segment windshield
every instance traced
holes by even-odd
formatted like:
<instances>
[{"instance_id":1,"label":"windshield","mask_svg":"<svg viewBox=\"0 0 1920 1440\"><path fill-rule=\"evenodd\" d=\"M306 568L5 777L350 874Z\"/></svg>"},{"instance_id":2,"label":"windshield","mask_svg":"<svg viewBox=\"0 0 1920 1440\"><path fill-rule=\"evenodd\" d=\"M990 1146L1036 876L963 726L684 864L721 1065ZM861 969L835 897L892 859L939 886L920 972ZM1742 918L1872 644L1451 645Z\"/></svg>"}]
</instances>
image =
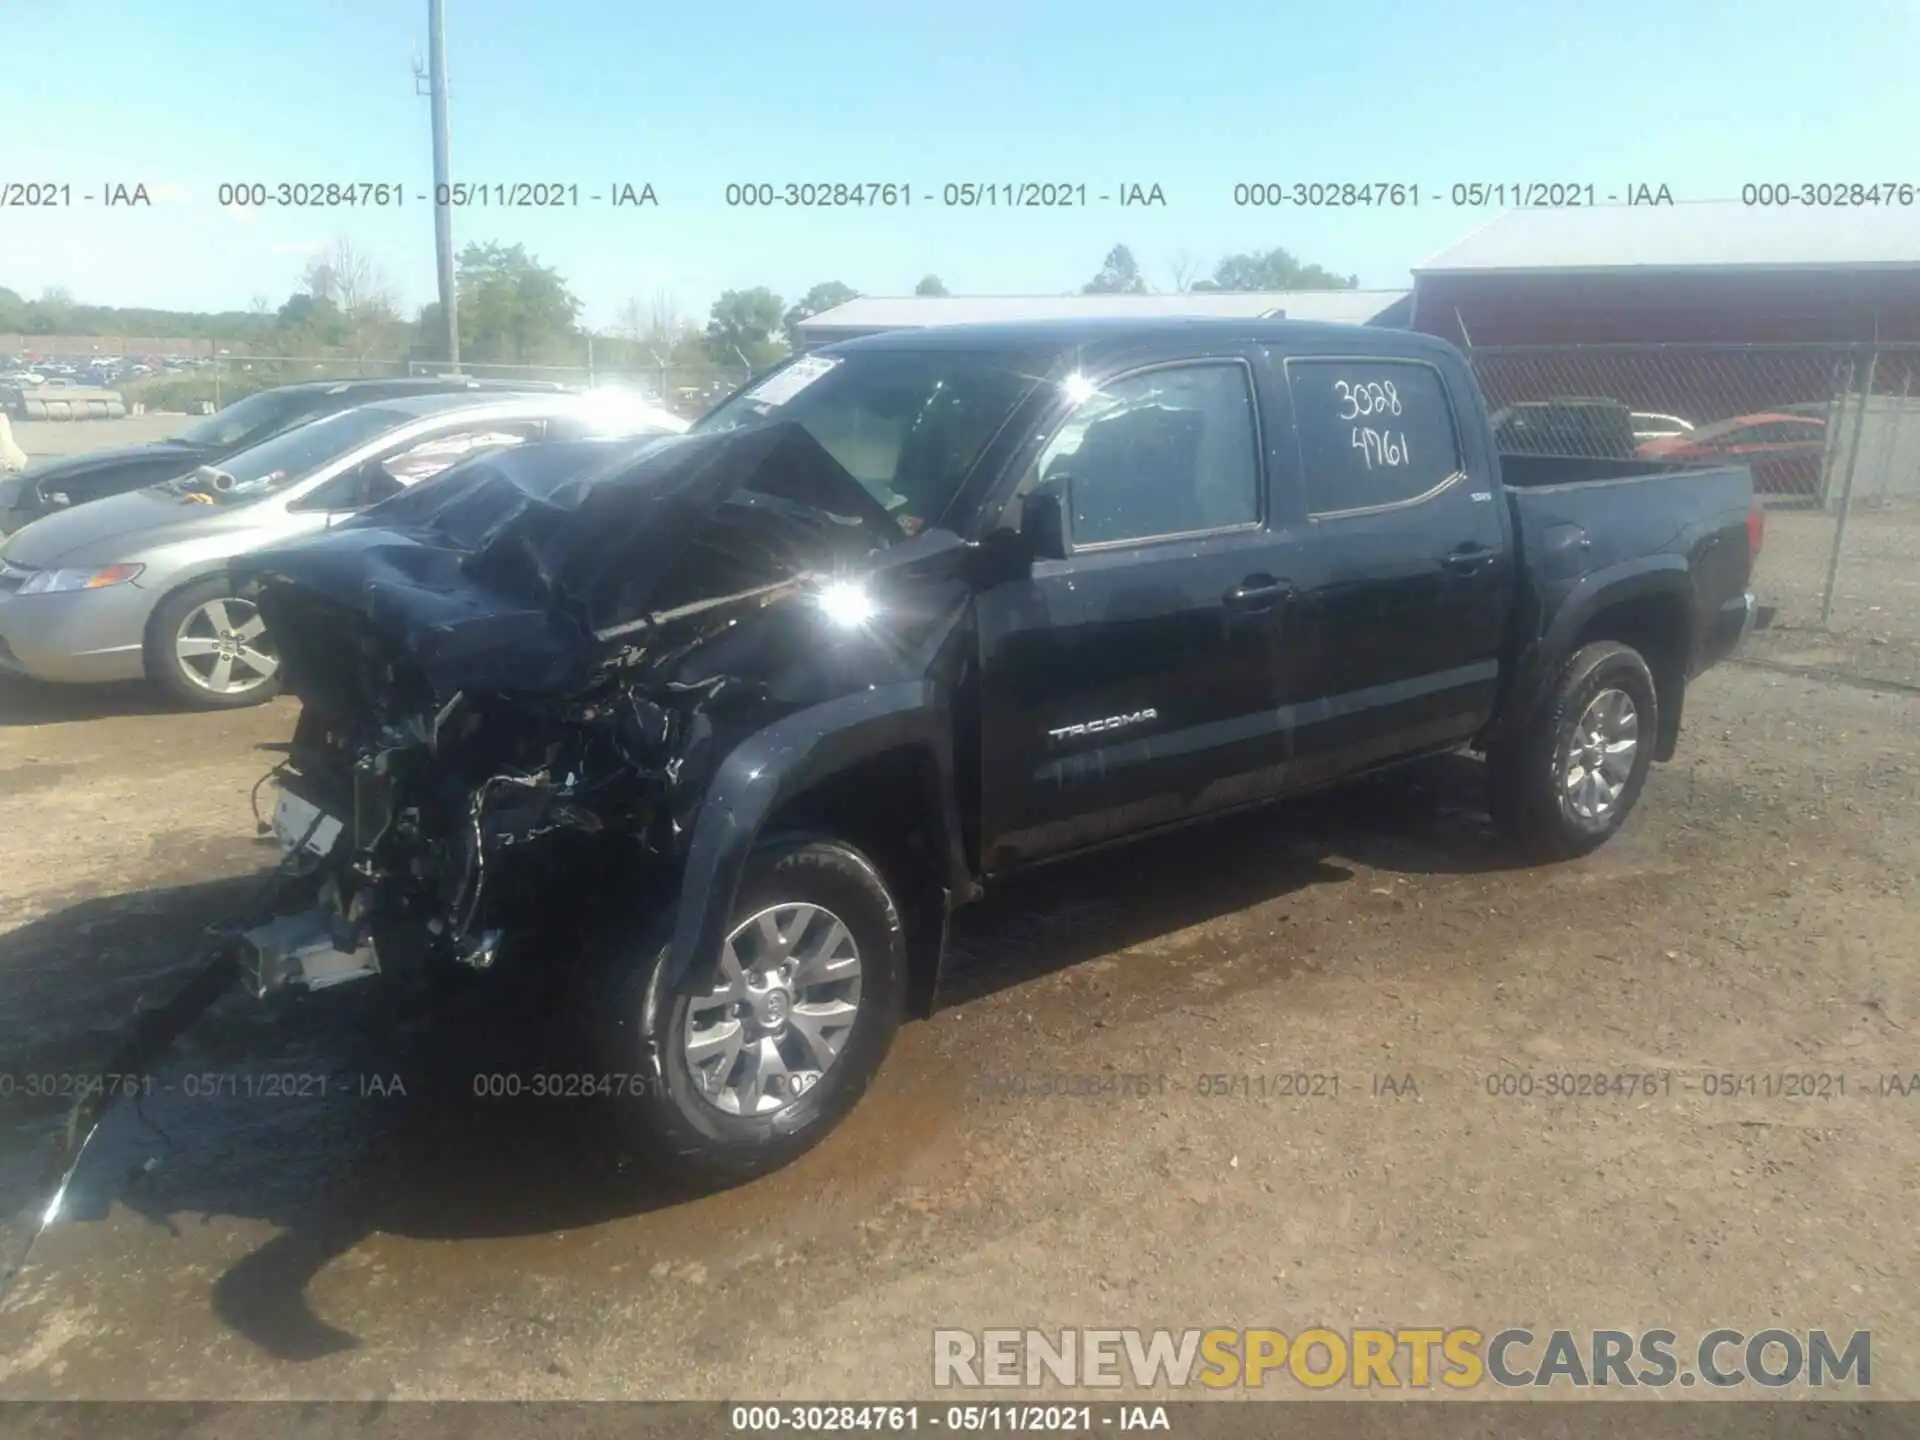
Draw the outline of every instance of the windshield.
<instances>
[{"instance_id":1,"label":"windshield","mask_svg":"<svg viewBox=\"0 0 1920 1440\"><path fill-rule=\"evenodd\" d=\"M255 499L298 482L320 467L388 431L417 420L419 416L404 411L368 406L340 412L295 428L242 451L213 466L204 466L161 487L200 498L209 503L233 503Z\"/></svg>"},{"instance_id":2,"label":"windshield","mask_svg":"<svg viewBox=\"0 0 1920 1440\"><path fill-rule=\"evenodd\" d=\"M692 433L707 434L781 420L796 421L884 506L909 536L939 518L992 438L1038 381L1038 359L1005 354L887 350L801 357L781 367L701 420Z\"/></svg>"},{"instance_id":3,"label":"windshield","mask_svg":"<svg viewBox=\"0 0 1920 1440\"><path fill-rule=\"evenodd\" d=\"M218 448L255 443L272 435L313 406L310 393L269 390L250 395L227 406L188 427L175 438L180 442L207 448Z\"/></svg>"}]
</instances>

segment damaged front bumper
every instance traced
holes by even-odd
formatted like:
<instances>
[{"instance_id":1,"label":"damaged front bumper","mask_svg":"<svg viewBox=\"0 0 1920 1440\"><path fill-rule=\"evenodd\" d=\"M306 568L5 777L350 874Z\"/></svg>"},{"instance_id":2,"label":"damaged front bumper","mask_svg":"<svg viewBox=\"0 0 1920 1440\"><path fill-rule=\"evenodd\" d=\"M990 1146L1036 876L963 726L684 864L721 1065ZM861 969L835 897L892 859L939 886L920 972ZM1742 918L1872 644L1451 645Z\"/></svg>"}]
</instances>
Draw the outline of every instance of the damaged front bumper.
<instances>
[{"instance_id":1,"label":"damaged front bumper","mask_svg":"<svg viewBox=\"0 0 1920 1440\"><path fill-rule=\"evenodd\" d=\"M358 943L339 934L337 903L323 902L304 912L279 917L239 933L246 947L241 967L248 988L259 999L290 984L315 991L381 973L377 951L370 937Z\"/></svg>"},{"instance_id":2,"label":"damaged front bumper","mask_svg":"<svg viewBox=\"0 0 1920 1440\"><path fill-rule=\"evenodd\" d=\"M343 902L338 879L326 869L347 830L346 823L282 783L275 806L271 828L282 850L282 868L293 876L295 893L312 893L312 904L290 913L280 913L234 932L241 982L257 999L288 986L319 990L381 973L379 956L372 939Z\"/></svg>"}]
</instances>

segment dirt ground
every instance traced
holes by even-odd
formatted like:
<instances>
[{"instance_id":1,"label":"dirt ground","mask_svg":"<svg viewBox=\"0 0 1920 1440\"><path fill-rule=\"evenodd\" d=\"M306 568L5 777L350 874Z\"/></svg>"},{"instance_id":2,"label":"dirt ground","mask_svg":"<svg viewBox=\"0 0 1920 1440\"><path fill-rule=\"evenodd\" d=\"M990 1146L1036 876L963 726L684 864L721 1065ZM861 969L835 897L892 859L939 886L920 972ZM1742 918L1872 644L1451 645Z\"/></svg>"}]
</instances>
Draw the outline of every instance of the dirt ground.
<instances>
[{"instance_id":1,"label":"dirt ground","mask_svg":"<svg viewBox=\"0 0 1920 1440\"><path fill-rule=\"evenodd\" d=\"M1914 925L1920 711L1908 694L1739 664L1712 672L1692 695L1681 757L1657 773L1627 831L1589 860L1535 871L1506 868L1484 830L1471 763L1449 764L1035 877L969 916L959 943L966 967L936 1017L905 1029L874 1090L842 1129L789 1171L721 1195L671 1195L598 1142L593 1115L552 1100L475 1099L474 1070L537 1064L512 1019L483 1010L430 1021L390 1013L375 986L265 1008L235 994L190 1034L142 1104L112 1113L57 1223L0 1309L0 1395L19 1398L811 1397L931 1394L931 1327L1438 1325L1872 1330L1876 1397L1920 1397L1920 1252L1909 1214L1920 1176L1920 1100L1880 1094L1880 1076L1920 1071ZM139 692L74 696L13 686L0 693L0 1051L17 1077L96 1060L126 1006L180 966L199 927L237 906L263 860L247 797L291 723L288 705L215 717L155 713ZM1670 1070L1670 1091L1628 1099L1496 1098L1489 1075ZM1707 1096L1702 1075L1844 1074L1845 1094L1822 1099ZM17 1204L44 1113L15 1084L6 1199ZM1042 1095L1050 1076L1161 1076L1150 1094ZM1338 1078L1336 1095L1261 1096L1259 1079L1300 1071ZM273 1075L324 1078L326 1094L263 1095ZM1247 1077L1210 1096L1204 1075Z\"/></svg>"}]
</instances>

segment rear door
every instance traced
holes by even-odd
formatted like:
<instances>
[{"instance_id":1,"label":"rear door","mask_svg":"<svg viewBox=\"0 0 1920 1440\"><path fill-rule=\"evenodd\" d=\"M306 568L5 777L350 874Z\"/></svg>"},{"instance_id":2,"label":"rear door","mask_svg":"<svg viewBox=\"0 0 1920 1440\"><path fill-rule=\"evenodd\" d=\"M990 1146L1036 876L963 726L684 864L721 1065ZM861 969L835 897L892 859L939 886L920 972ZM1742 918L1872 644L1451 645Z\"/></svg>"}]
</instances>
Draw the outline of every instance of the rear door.
<instances>
[{"instance_id":1,"label":"rear door","mask_svg":"<svg viewBox=\"0 0 1920 1440\"><path fill-rule=\"evenodd\" d=\"M1393 758L1458 743L1474 735L1491 716L1499 673L1499 655L1512 605L1513 553L1507 516L1480 430L1462 423L1479 413L1469 377L1422 359L1328 356L1272 357L1269 381L1285 388L1293 414L1306 533L1294 566L1299 594L1290 623L1291 645L1315 661L1293 669L1287 680L1295 762L1288 783L1307 785Z\"/></svg>"},{"instance_id":2,"label":"rear door","mask_svg":"<svg viewBox=\"0 0 1920 1440\"><path fill-rule=\"evenodd\" d=\"M1027 496L1045 488L1061 496L1068 514L1067 556L1037 562L1030 577L1002 584L980 595L985 869L999 870L1259 796L1275 787L1274 669L1286 588L1286 545L1267 525L1267 442L1256 397L1257 352L1250 348L1147 364L1107 376L1049 429L1019 484L1007 517L1017 524Z\"/></svg>"}]
</instances>

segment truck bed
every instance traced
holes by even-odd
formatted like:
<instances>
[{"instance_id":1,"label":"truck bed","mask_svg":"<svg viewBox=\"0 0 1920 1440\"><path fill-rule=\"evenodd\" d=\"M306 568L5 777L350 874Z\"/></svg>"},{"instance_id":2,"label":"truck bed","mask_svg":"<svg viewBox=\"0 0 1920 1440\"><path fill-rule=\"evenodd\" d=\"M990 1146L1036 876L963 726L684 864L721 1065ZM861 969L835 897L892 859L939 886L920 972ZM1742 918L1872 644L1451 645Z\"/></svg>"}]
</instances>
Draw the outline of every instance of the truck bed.
<instances>
[{"instance_id":1,"label":"truck bed","mask_svg":"<svg viewBox=\"0 0 1920 1440\"><path fill-rule=\"evenodd\" d=\"M1534 655L1567 654L1597 592L1632 593L1644 604L1666 603L1649 622L1655 629L1686 636L1686 654L1677 658L1689 676L1720 658L1736 644L1746 619L1752 556L1749 516L1753 494L1750 474L1744 466L1705 467L1574 457L1501 457L1502 474L1518 552L1515 637L1520 649L1513 658L1522 672Z\"/></svg>"},{"instance_id":2,"label":"truck bed","mask_svg":"<svg viewBox=\"0 0 1920 1440\"><path fill-rule=\"evenodd\" d=\"M1654 459L1626 459L1594 456L1521 454L1502 452L1499 456L1503 485L1513 489L1528 489L1605 480L1630 479L1704 468L1699 466Z\"/></svg>"}]
</instances>

